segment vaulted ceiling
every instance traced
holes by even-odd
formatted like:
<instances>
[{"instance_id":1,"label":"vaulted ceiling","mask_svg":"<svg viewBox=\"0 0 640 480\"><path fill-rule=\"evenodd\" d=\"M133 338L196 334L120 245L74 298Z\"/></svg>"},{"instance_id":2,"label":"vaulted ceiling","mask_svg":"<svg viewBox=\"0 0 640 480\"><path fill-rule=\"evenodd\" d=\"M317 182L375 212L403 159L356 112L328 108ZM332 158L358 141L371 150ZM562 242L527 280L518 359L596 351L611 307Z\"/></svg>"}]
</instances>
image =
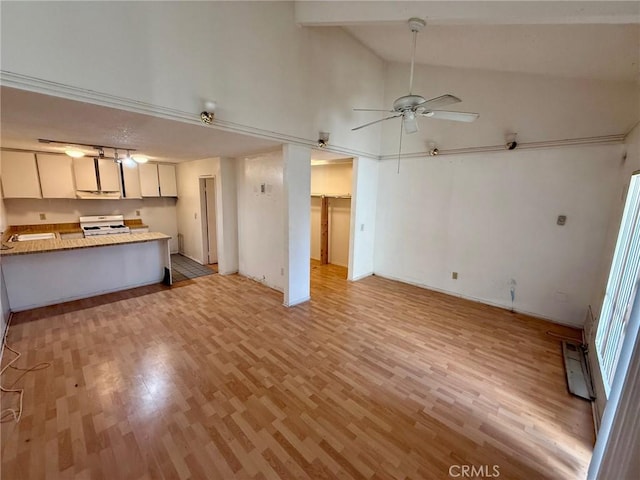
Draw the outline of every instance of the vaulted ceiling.
<instances>
[{"instance_id":1,"label":"vaulted ceiling","mask_svg":"<svg viewBox=\"0 0 640 480\"><path fill-rule=\"evenodd\" d=\"M305 2L296 3L296 21L305 26L342 26L356 38L383 59L392 62L409 62L411 57L411 36L407 26L408 18L416 16L427 20L427 27L418 37L416 62L430 65L610 80L640 81L640 2L569 2L565 1L481 2L452 1L378 2Z\"/></svg>"}]
</instances>

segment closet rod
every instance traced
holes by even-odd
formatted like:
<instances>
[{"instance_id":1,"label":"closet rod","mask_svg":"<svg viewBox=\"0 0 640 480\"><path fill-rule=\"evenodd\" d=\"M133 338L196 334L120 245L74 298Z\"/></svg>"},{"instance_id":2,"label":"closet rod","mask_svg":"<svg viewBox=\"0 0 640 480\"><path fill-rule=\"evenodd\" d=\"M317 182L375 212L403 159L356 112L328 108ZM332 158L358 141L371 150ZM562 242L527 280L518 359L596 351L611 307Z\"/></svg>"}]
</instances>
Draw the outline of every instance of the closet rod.
<instances>
[{"instance_id":1,"label":"closet rod","mask_svg":"<svg viewBox=\"0 0 640 480\"><path fill-rule=\"evenodd\" d=\"M351 195L331 195L315 194L311 194L311 197L325 198L344 199L351 199Z\"/></svg>"}]
</instances>

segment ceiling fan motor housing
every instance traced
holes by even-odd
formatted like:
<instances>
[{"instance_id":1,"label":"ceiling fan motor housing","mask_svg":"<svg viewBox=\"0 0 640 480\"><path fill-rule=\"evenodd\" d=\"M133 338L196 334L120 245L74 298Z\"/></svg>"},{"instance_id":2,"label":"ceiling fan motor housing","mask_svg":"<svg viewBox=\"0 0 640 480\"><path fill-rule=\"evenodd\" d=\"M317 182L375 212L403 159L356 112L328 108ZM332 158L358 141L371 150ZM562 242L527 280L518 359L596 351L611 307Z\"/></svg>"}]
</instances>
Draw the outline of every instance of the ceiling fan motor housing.
<instances>
[{"instance_id":1,"label":"ceiling fan motor housing","mask_svg":"<svg viewBox=\"0 0 640 480\"><path fill-rule=\"evenodd\" d=\"M412 110L419 105L425 102L427 100L423 97L418 95L406 95L408 96L403 96L394 101L393 108L395 111L400 112L411 109Z\"/></svg>"}]
</instances>

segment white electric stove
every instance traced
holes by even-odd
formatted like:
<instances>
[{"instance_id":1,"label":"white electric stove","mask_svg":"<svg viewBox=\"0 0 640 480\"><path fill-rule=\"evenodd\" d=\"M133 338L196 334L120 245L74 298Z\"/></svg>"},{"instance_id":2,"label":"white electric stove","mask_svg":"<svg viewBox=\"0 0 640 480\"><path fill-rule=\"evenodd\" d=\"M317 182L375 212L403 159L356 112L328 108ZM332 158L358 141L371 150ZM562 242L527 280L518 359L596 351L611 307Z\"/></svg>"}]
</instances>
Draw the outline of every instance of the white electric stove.
<instances>
[{"instance_id":1,"label":"white electric stove","mask_svg":"<svg viewBox=\"0 0 640 480\"><path fill-rule=\"evenodd\" d=\"M130 229L124 223L124 215L108 215L106 216L82 216L79 218L81 228L85 237L101 235L130 234Z\"/></svg>"}]
</instances>

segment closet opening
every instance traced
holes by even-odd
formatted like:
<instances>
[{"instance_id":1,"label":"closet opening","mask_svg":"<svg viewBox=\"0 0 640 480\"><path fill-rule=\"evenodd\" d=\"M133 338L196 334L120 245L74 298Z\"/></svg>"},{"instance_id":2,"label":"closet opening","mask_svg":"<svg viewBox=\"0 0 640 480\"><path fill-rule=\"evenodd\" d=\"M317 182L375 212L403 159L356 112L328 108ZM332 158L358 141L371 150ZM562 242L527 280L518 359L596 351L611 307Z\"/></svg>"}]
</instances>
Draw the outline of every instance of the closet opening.
<instances>
[{"instance_id":1,"label":"closet opening","mask_svg":"<svg viewBox=\"0 0 640 480\"><path fill-rule=\"evenodd\" d=\"M349 256L351 229L351 206L353 158L342 158L327 152L313 150L311 164L311 254L312 282L314 270L320 270L323 276L339 277L346 280L349 260Z\"/></svg>"}]
</instances>

